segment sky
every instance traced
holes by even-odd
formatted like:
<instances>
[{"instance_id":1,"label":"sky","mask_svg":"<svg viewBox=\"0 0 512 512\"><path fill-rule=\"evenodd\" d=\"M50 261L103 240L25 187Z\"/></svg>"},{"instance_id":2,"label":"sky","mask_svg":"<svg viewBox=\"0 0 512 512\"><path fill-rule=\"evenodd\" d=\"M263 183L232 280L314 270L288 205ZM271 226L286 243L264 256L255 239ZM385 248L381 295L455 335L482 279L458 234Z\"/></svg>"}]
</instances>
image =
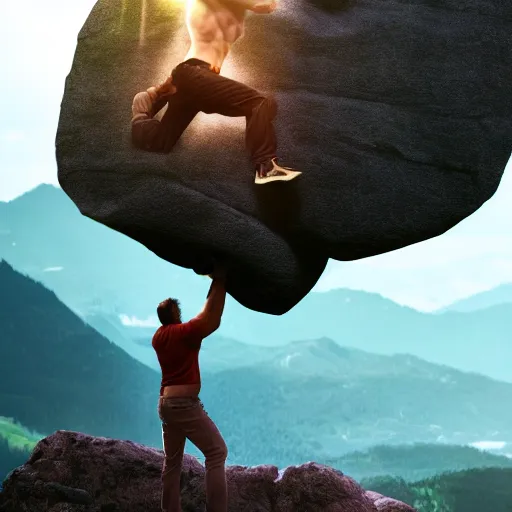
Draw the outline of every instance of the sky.
<instances>
[{"instance_id":1,"label":"sky","mask_svg":"<svg viewBox=\"0 0 512 512\"><path fill-rule=\"evenodd\" d=\"M0 9L0 46L2 50L2 74L4 78L0 86L0 105L2 113L2 122L0 126L0 201L8 201L44 182L58 185L54 150L55 136L65 79L71 66L78 33L95 2L91 0L47 0L43 2L32 0L21 2L2 2ZM379 293L399 303L425 311L431 311L460 299L505 283L512 283L512 201L512 159L508 164L498 192L474 214L444 235L394 252L354 262L341 262L331 261L314 290L321 291L343 287Z\"/></svg>"}]
</instances>

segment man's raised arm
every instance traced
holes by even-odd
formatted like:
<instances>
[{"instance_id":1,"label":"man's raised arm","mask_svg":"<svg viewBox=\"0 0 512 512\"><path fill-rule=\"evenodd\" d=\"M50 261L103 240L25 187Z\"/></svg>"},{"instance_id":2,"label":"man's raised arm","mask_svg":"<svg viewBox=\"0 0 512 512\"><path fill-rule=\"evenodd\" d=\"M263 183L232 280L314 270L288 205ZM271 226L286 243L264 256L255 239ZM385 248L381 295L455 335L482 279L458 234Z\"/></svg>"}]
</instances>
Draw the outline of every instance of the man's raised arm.
<instances>
[{"instance_id":1,"label":"man's raised arm","mask_svg":"<svg viewBox=\"0 0 512 512\"><path fill-rule=\"evenodd\" d=\"M225 282L226 276L224 267L216 267L212 277L212 281L205 305L202 311L195 317L194 321L199 327L202 337L207 337L219 328L224 308L226 295Z\"/></svg>"}]
</instances>

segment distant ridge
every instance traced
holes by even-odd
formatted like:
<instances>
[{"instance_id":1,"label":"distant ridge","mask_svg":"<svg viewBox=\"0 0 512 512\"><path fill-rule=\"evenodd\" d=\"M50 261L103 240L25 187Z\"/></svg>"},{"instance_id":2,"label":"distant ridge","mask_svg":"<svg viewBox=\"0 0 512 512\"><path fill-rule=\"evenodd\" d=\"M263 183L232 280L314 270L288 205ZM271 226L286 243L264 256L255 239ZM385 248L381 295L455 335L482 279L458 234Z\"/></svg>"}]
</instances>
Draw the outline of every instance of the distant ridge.
<instances>
[{"instance_id":1,"label":"distant ridge","mask_svg":"<svg viewBox=\"0 0 512 512\"><path fill-rule=\"evenodd\" d=\"M504 304L512 304L512 283L507 283L458 301L436 311L436 313L444 313L448 311L452 311L468 313Z\"/></svg>"}]
</instances>

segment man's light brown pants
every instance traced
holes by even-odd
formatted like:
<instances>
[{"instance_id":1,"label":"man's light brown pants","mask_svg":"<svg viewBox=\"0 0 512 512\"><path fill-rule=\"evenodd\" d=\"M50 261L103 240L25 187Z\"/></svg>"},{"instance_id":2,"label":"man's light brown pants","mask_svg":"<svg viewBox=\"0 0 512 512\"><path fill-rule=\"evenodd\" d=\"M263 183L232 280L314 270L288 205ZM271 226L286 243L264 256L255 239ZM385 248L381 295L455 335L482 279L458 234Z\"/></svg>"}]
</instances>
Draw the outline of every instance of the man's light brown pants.
<instances>
[{"instance_id":1,"label":"man's light brown pants","mask_svg":"<svg viewBox=\"0 0 512 512\"><path fill-rule=\"evenodd\" d=\"M161 507L163 512L181 512L180 485L181 469L185 443L187 438L202 452L205 457L206 478L206 512L227 512L227 490L225 470L225 463L227 456L227 447L219 431L204 409L203 405L198 397L173 398L159 397L158 411L162 424L162 433L164 452L165 457L162 474L162 481L163 485Z\"/></svg>"}]
</instances>

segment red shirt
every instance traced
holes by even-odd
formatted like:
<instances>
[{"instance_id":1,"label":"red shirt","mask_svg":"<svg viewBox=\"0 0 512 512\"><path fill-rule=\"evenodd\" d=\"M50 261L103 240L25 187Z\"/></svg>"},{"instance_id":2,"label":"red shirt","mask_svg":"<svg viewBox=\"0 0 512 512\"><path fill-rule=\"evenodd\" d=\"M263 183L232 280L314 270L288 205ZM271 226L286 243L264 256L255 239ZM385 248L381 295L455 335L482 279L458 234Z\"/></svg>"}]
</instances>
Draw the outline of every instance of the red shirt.
<instances>
[{"instance_id":1,"label":"red shirt","mask_svg":"<svg viewBox=\"0 0 512 512\"><path fill-rule=\"evenodd\" d=\"M156 332L152 340L152 345L155 351L162 370L162 378L160 392L161 396L163 393L163 387L171 385L194 384L200 383L200 373L198 361L198 357L202 339L198 320L194 318L188 322L184 323L161 326Z\"/></svg>"}]
</instances>

